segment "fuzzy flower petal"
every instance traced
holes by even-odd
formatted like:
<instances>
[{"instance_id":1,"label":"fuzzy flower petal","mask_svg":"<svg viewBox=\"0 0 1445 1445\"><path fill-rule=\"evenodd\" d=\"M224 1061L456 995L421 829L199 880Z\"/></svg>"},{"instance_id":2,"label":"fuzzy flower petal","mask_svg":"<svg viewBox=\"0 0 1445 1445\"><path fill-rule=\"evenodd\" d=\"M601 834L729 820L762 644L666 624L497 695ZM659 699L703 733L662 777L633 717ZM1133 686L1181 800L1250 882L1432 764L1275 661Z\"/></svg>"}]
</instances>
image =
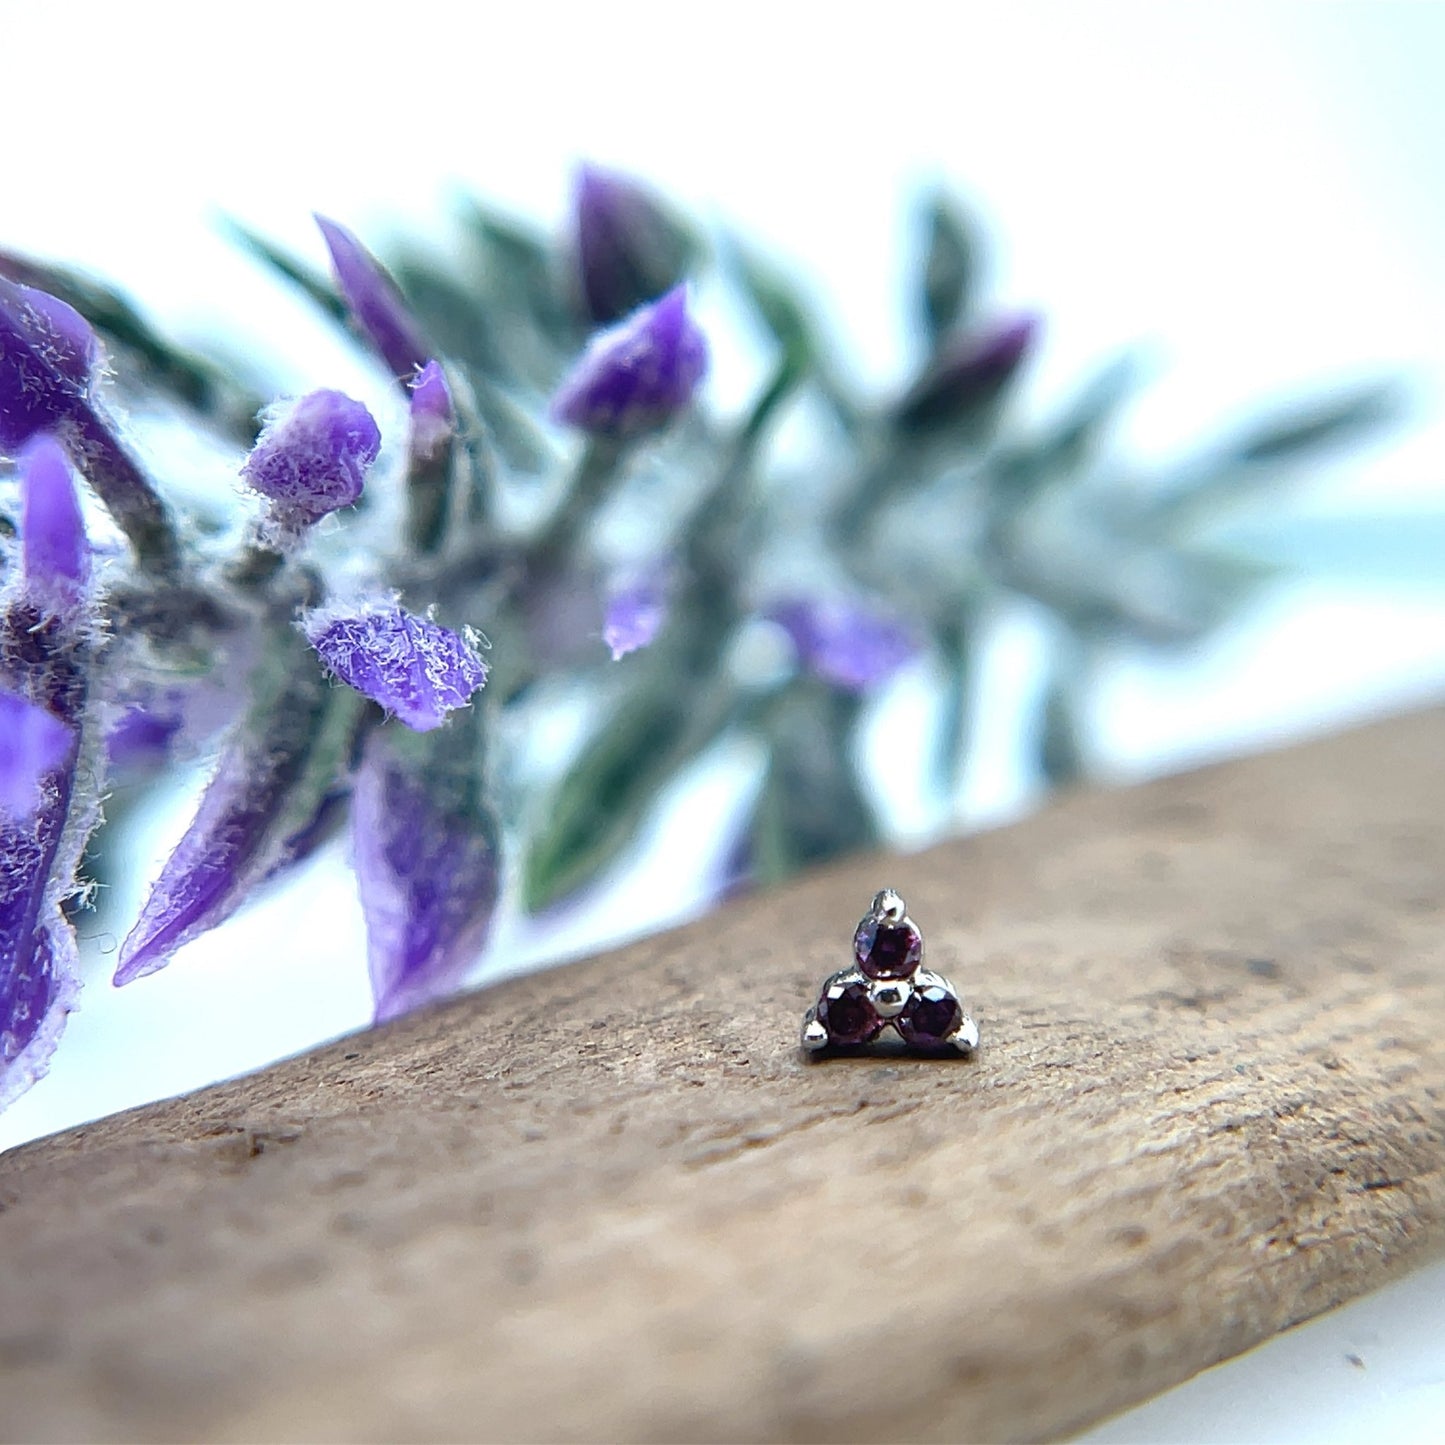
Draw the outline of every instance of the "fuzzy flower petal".
<instances>
[{"instance_id":1,"label":"fuzzy flower petal","mask_svg":"<svg viewBox=\"0 0 1445 1445\"><path fill-rule=\"evenodd\" d=\"M451 710L464 706L485 681L487 670L471 639L392 604L367 606L354 610L316 609L303 620L305 634L324 663L339 679L382 706L415 731L424 732L440 727Z\"/></svg>"},{"instance_id":2,"label":"fuzzy flower petal","mask_svg":"<svg viewBox=\"0 0 1445 1445\"><path fill-rule=\"evenodd\" d=\"M362 494L367 469L377 459L381 433L366 406L334 390L317 390L271 415L241 471L243 480L272 503L272 522L282 531L294 534L331 512L355 504Z\"/></svg>"},{"instance_id":3,"label":"fuzzy flower petal","mask_svg":"<svg viewBox=\"0 0 1445 1445\"><path fill-rule=\"evenodd\" d=\"M417 367L424 365L433 354L390 275L349 229L319 215L315 217L329 251L337 283L357 323L393 375L404 383L409 382Z\"/></svg>"},{"instance_id":4,"label":"fuzzy flower petal","mask_svg":"<svg viewBox=\"0 0 1445 1445\"><path fill-rule=\"evenodd\" d=\"M62 765L75 743L75 731L44 708L10 692L0 692L0 817L23 820L34 815L41 804L41 782Z\"/></svg>"},{"instance_id":5,"label":"fuzzy flower petal","mask_svg":"<svg viewBox=\"0 0 1445 1445\"><path fill-rule=\"evenodd\" d=\"M88 826L65 831L72 801L76 752L76 734L38 707L5 694L0 719L7 755L0 766L8 801L22 805L14 811L0 810L0 1109L43 1076L69 1013L75 1008L80 988L75 934L60 909Z\"/></svg>"},{"instance_id":6,"label":"fuzzy flower petal","mask_svg":"<svg viewBox=\"0 0 1445 1445\"><path fill-rule=\"evenodd\" d=\"M765 615L786 630L794 643L801 665L825 681L846 692L862 693L882 683L915 654L919 646L911 631L896 620L848 602L795 599L774 605Z\"/></svg>"},{"instance_id":7,"label":"fuzzy flower petal","mask_svg":"<svg viewBox=\"0 0 1445 1445\"><path fill-rule=\"evenodd\" d=\"M668 611L668 590L665 577L658 573L650 573L633 580L613 592L608 599L602 638L611 651L614 661L651 644L665 622Z\"/></svg>"},{"instance_id":8,"label":"fuzzy flower petal","mask_svg":"<svg viewBox=\"0 0 1445 1445\"><path fill-rule=\"evenodd\" d=\"M410 451L415 460L430 460L441 452L453 433L455 425L455 411L449 386L442 368L437 361L431 360L410 381L410 412L411 430Z\"/></svg>"},{"instance_id":9,"label":"fuzzy flower petal","mask_svg":"<svg viewBox=\"0 0 1445 1445\"><path fill-rule=\"evenodd\" d=\"M80 411L90 407L93 375L99 356L99 344L87 323L73 308L46 293L0 278L0 451L14 454L39 432L62 428Z\"/></svg>"},{"instance_id":10,"label":"fuzzy flower petal","mask_svg":"<svg viewBox=\"0 0 1445 1445\"><path fill-rule=\"evenodd\" d=\"M471 777L479 751L469 728L430 735L424 742L439 744L440 753L414 746L423 741L403 734L400 748L394 734L373 733L355 781L351 821L355 864L368 938L368 957L378 1022L451 992L481 950L491 923L499 888L497 830L492 815Z\"/></svg>"},{"instance_id":11,"label":"fuzzy flower petal","mask_svg":"<svg viewBox=\"0 0 1445 1445\"><path fill-rule=\"evenodd\" d=\"M262 686L266 694L229 736L191 822L154 881L134 925L122 944L114 981L119 987L163 968L178 948L228 918L282 857L306 779L308 763L316 756L328 705L328 688L297 638L294 644L263 664L278 676Z\"/></svg>"},{"instance_id":12,"label":"fuzzy flower petal","mask_svg":"<svg viewBox=\"0 0 1445 1445\"><path fill-rule=\"evenodd\" d=\"M100 357L99 342L80 314L59 299L0 277L0 453L16 454L37 434L48 431L58 436L132 544L143 563L158 571L173 569L177 561L176 543L166 508L99 409L94 394L94 380Z\"/></svg>"},{"instance_id":13,"label":"fuzzy flower petal","mask_svg":"<svg viewBox=\"0 0 1445 1445\"><path fill-rule=\"evenodd\" d=\"M688 312L686 288L681 286L594 338L562 384L551 405L555 420L601 437L632 437L663 427L689 405L709 365L706 339Z\"/></svg>"},{"instance_id":14,"label":"fuzzy flower petal","mask_svg":"<svg viewBox=\"0 0 1445 1445\"><path fill-rule=\"evenodd\" d=\"M579 171L575 196L577 265L583 303L591 321L604 326L629 315L637 306L655 299L681 281L691 247L685 235L650 190L629 177L585 165Z\"/></svg>"},{"instance_id":15,"label":"fuzzy flower petal","mask_svg":"<svg viewBox=\"0 0 1445 1445\"><path fill-rule=\"evenodd\" d=\"M21 459L22 502L22 569L27 596L45 613L74 613L84 601L90 572L90 551L67 456L51 435L38 435L26 446Z\"/></svg>"},{"instance_id":16,"label":"fuzzy flower petal","mask_svg":"<svg viewBox=\"0 0 1445 1445\"><path fill-rule=\"evenodd\" d=\"M928 368L897 405L896 418L901 426L920 432L970 419L1004 392L1035 345L1042 324L1038 316L1027 314L976 332L963 332L945 340Z\"/></svg>"}]
</instances>

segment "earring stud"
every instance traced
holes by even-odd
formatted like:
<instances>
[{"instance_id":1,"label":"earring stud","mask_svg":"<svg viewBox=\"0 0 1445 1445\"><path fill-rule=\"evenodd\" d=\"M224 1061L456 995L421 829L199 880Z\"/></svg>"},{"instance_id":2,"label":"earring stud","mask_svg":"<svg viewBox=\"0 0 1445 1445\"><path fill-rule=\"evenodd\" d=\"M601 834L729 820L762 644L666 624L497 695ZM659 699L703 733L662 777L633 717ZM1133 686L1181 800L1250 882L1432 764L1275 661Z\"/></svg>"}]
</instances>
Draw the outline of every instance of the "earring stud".
<instances>
[{"instance_id":1,"label":"earring stud","mask_svg":"<svg viewBox=\"0 0 1445 1445\"><path fill-rule=\"evenodd\" d=\"M909 1047L922 1051L971 1053L979 1043L978 1027L965 1011L957 991L947 979L923 967L923 938L897 891L885 889L876 894L869 912L860 920L853 938L854 965L832 975L824 982L817 1001L805 1014L801 1041L804 1049L815 1054L830 1048L847 1051L868 1044L891 1026Z\"/></svg>"}]
</instances>

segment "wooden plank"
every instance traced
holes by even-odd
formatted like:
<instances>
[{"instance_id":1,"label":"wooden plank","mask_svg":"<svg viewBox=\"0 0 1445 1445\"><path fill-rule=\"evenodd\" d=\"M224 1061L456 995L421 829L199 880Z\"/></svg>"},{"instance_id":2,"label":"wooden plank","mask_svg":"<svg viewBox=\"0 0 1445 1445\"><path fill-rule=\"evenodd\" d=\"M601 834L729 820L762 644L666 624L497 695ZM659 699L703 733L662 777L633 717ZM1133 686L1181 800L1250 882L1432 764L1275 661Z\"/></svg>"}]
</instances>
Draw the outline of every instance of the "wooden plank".
<instances>
[{"instance_id":1,"label":"wooden plank","mask_svg":"<svg viewBox=\"0 0 1445 1445\"><path fill-rule=\"evenodd\" d=\"M11 1153L0 1165L0 1430L7 1439L1042 1439L1082 1426L1372 1285L1445 1240L1445 713L1437 712L1127 791L1082 793L1022 825L899 860L863 859L603 958L508 984L188 1098L133 1112ZM887 1057L808 1064L796 1050L797 1020L820 976L845 961L852 922L883 883L897 885L928 936L931 962L960 983L985 1033L979 1056L951 1063Z\"/></svg>"}]
</instances>

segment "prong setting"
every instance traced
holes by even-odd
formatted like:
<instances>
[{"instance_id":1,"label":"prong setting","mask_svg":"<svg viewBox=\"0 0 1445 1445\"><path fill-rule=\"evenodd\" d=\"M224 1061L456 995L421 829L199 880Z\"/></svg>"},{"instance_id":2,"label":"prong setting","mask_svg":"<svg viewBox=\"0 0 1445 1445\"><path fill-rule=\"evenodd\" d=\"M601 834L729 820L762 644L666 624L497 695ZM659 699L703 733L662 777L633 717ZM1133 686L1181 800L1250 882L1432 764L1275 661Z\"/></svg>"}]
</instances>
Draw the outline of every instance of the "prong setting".
<instances>
[{"instance_id":1,"label":"prong setting","mask_svg":"<svg viewBox=\"0 0 1445 1445\"><path fill-rule=\"evenodd\" d=\"M948 1037L946 1041L960 1054L969 1055L977 1048L980 1036L977 1025L971 1017L965 1014L956 1029Z\"/></svg>"}]
</instances>

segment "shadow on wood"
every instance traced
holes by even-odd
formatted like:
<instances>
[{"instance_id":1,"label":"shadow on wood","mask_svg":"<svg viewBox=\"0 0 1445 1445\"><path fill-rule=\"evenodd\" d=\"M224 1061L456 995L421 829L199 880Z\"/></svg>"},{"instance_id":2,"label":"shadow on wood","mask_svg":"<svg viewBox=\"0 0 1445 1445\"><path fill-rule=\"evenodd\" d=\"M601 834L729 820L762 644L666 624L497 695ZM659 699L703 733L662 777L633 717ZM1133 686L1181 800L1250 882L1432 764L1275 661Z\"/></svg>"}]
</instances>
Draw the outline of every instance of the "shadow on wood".
<instances>
[{"instance_id":1,"label":"shadow on wood","mask_svg":"<svg viewBox=\"0 0 1445 1445\"><path fill-rule=\"evenodd\" d=\"M7 1439L1031 1439L1058 1435L1127 1405L1369 1286L1445 1238L1445 720L1436 712L1132 790L1078 795L1022 825L901 860L864 859L609 956L496 988L194 1096L129 1113L16 1151L0 1161L0 1430ZM930 1062L891 1056L808 1064L795 1048L798 1020L821 976L846 962L851 925L883 883L896 884L927 934L930 962L960 983L985 1036L973 1061Z\"/></svg>"}]
</instances>

